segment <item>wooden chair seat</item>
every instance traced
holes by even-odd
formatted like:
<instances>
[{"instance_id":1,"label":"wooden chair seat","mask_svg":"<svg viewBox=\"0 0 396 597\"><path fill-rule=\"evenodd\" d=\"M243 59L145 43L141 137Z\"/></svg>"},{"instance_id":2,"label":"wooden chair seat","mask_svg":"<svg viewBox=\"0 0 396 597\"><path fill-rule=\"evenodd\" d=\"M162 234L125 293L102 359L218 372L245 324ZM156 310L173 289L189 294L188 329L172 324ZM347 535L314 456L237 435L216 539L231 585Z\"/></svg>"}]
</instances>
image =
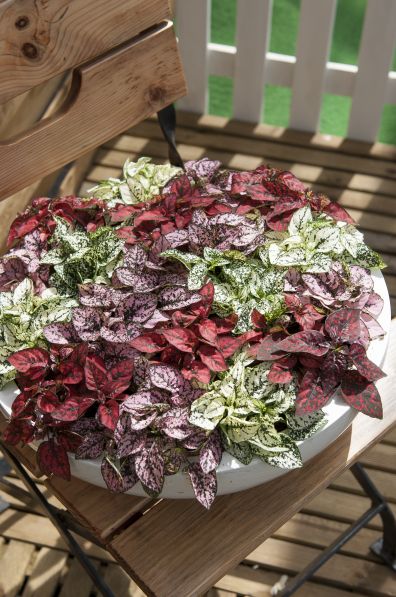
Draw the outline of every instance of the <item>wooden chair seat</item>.
<instances>
[{"instance_id":1,"label":"wooden chair seat","mask_svg":"<svg viewBox=\"0 0 396 597\"><path fill-rule=\"evenodd\" d=\"M240 493L218 497L208 513L194 500L154 500L114 494L76 479L69 483L55 478L46 480L45 484L73 515L102 542L104 546L150 597L195 597L205 592L232 568L270 536L309 501L356 461L364 451L382 438L396 424L396 397L394 391L396 384L396 319L393 319L391 328L388 352L384 368L388 375L378 382L384 408L384 420L373 420L359 413L350 428L327 449L300 468L266 484ZM36 469L34 451L27 447L12 451L34 473Z\"/></svg>"}]
</instances>

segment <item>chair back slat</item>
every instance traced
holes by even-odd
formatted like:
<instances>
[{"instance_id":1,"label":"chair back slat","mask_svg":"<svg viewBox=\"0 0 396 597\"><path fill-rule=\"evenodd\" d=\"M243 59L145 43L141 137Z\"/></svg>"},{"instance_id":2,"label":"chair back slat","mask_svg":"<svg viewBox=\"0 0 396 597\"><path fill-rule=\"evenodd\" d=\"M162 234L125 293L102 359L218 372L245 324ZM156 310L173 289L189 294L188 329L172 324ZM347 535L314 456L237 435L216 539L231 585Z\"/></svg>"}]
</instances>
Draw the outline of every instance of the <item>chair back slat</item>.
<instances>
[{"instance_id":1,"label":"chair back slat","mask_svg":"<svg viewBox=\"0 0 396 597\"><path fill-rule=\"evenodd\" d=\"M169 7L166 0L129 0L125 2L118 0L33 0L8 0L0 4L0 104L54 76L102 54L139 34L144 30L170 17Z\"/></svg>"},{"instance_id":2,"label":"chair back slat","mask_svg":"<svg viewBox=\"0 0 396 597\"><path fill-rule=\"evenodd\" d=\"M293 75L292 96L290 119L290 127L313 132L318 129L325 81L326 67L331 41L337 0L323 0L319 2L315 0L302 0L301 6L300 21L296 54L296 62Z\"/></svg>"},{"instance_id":3,"label":"chair back slat","mask_svg":"<svg viewBox=\"0 0 396 597\"><path fill-rule=\"evenodd\" d=\"M266 59L271 29L272 0L238 0L236 39L237 51L235 65L233 116L237 119L251 121L260 121L263 107Z\"/></svg>"},{"instance_id":4,"label":"chair back slat","mask_svg":"<svg viewBox=\"0 0 396 597\"><path fill-rule=\"evenodd\" d=\"M376 138L381 122L382 113L387 94L387 89L389 85L389 74L395 49L396 37L396 2L392 0L368 0L359 54L358 70L355 81L348 132L349 137L365 141L371 141Z\"/></svg>"},{"instance_id":5,"label":"chair back slat","mask_svg":"<svg viewBox=\"0 0 396 597\"><path fill-rule=\"evenodd\" d=\"M75 72L69 97L59 113L48 119L40 122L27 132L9 141L0 143L0 199L4 199L13 193L94 148L177 99L185 93L185 87L172 24L168 21L147 33L97 59L78 68Z\"/></svg>"}]
</instances>

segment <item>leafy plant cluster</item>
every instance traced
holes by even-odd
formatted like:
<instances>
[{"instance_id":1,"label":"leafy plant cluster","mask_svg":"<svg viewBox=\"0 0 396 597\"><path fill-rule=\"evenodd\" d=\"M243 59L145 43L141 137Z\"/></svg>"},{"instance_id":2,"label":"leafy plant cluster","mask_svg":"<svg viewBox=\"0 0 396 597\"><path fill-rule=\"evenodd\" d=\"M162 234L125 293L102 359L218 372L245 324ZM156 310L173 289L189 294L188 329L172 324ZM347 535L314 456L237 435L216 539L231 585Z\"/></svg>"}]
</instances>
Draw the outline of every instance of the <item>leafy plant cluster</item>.
<instances>
[{"instance_id":1,"label":"leafy plant cluster","mask_svg":"<svg viewBox=\"0 0 396 597\"><path fill-rule=\"evenodd\" d=\"M10 443L39 441L38 462L43 473L70 478L69 453L76 458L101 459L102 475L109 489L122 493L140 482L149 496L159 496L167 477L178 473L188 475L200 503L209 508L217 492L216 473L225 451L246 465L255 457L274 467L294 468L302 465L298 444L326 424L323 408L337 390L351 407L374 417L382 417L381 402L374 383L384 374L365 355L370 341L385 334L377 320L384 302L374 291L370 268L384 266L380 257L367 247L348 214L340 206L306 188L293 174L262 166L251 173L222 170L219 163L206 159L187 163L184 170L152 164L146 157L136 163L126 162L122 179L103 181L88 198L37 199L10 227L9 252L0 261L0 374L3 384L15 377L20 392L13 404L11 420L4 435Z\"/></svg>"}]
</instances>

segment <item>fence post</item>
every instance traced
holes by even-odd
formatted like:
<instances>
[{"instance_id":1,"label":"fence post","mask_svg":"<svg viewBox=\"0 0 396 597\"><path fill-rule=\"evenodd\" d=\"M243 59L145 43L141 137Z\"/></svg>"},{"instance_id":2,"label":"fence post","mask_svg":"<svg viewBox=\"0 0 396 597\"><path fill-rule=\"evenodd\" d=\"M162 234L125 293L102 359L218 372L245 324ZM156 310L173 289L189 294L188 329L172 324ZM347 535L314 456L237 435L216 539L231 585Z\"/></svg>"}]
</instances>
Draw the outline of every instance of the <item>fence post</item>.
<instances>
[{"instance_id":1,"label":"fence post","mask_svg":"<svg viewBox=\"0 0 396 597\"><path fill-rule=\"evenodd\" d=\"M180 45L180 49L183 66L187 82L188 92L187 96L178 102L178 107L187 111L202 113L207 112L208 102L208 47L210 31L211 0L176 0L176 27Z\"/></svg>"},{"instance_id":2,"label":"fence post","mask_svg":"<svg viewBox=\"0 0 396 597\"><path fill-rule=\"evenodd\" d=\"M396 2L392 0L368 0L359 54L358 70L355 81L348 132L348 137L372 143L376 138L380 124L383 108L385 102L389 78L389 73L392 62L396 39Z\"/></svg>"},{"instance_id":3,"label":"fence post","mask_svg":"<svg viewBox=\"0 0 396 597\"><path fill-rule=\"evenodd\" d=\"M300 21L296 54L296 63L293 76L291 111L289 124L291 128L314 132L318 129L326 72L326 68L332 35L337 0L302 0L300 15Z\"/></svg>"},{"instance_id":4,"label":"fence post","mask_svg":"<svg viewBox=\"0 0 396 597\"><path fill-rule=\"evenodd\" d=\"M272 5L272 0L238 0L236 44L237 49L235 67L233 116L238 119L256 122L260 122L263 108L264 82L266 56L268 48L271 29Z\"/></svg>"}]
</instances>

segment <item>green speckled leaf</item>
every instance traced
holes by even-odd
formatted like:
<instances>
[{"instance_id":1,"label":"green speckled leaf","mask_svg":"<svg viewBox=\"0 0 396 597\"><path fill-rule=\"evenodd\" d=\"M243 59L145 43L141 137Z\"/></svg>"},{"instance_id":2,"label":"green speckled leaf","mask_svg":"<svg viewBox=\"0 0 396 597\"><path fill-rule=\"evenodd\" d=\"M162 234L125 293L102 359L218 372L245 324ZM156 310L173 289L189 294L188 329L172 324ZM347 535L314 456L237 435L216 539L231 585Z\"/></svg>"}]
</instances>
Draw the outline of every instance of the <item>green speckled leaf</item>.
<instances>
[{"instance_id":1,"label":"green speckled leaf","mask_svg":"<svg viewBox=\"0 0 396 597\"><path fill-rule=\"evenodd\" d=\"M304 416L297 416L293 414L286 413L286 419L289 431L289 436L295 441L301 441L310 437L325 425L327 421L324 412L319 410Z\"/></svg>"},{"instance_id":2,"label":"green speckled leaf","mask_svg":"<svg viewBox=\"0 0 396 597\"><path fill-rule=\"evenodd\" d=\"M188 278L188 290L199 290L205 283L208 271L207 265L204 263L195 263L191 269Z\"/></svg>"}]
</instances>

